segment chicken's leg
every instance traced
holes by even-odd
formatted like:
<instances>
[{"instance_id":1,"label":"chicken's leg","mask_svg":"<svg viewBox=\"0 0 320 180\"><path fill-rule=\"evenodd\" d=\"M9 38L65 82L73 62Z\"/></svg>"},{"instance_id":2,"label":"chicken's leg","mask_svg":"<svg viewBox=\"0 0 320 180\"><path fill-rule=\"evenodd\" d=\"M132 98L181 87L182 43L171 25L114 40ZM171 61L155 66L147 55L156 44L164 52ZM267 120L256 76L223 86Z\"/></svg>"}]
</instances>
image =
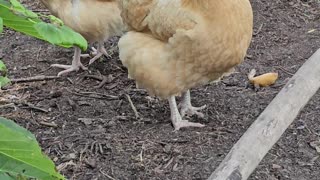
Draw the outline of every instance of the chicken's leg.
<instances>
[{"instance_id":1,"label":"chicken's leg","mask_svg":"<svg viewBox=\"0 0 320 180\"><path fill-rule=\"evenodd\" d=\"M176 131L183 127L203 127L205 126L199 123L196 123L190 122L186 120L183 120L180 114L177 106L176 101L174 96L172 96L168 99L169 101L169 102L171 113L171 117L172 123Z\"/></svg>"},{"instance_id":2,"label":"chicken's leg","mask_svg":"<svg viewBox=\"0 0 320 180\"><path fill-rule=\"evenodd\" d=\"M51 67L56 67L65 69L67 69L58 73L58 76L60 76L67 73L74 71L78 71L80 68L84 70L87 70L87 68L82 64L80 60L81 50L79 47L75 47L74 50L74 56L72 61L72 65L66 65L56 64L52 64Z\"/></svg>"},{"instance_id":3,"label":"chicken's leg","mask_svg":"<svg viewBox=\"0 0 320 180\"><path fill-rule=\"evenodd\" d=\"M193 107L191 103L190 90L187 90L187 91L183 93L182 98L183 98L181 104L180 102L181 111L180 109L181 115L183 118L186 114L187 115L191 116L195 114L196 115L202 118L204 117L204 114L198 111L202 110L207 107L206 106L206 105L199 107Z\"/></svg>"},{"instance_id":4,"label":"chicken's leg","mask_svg":"<svg viewBox=\"0 0 320 180\"><path fill-rule=\"evenodd\" d=\"M91 59L90 58L89 65L96 61L98 59L103 55L108 56L106 57L110 57L110 54L109 56L104 46L104 42L103 41L99 41L98 44L98 45L97 49L93 48L91 49L93 49L93 53L91 53L95 56Z\"/></svg>"}]
</instances>

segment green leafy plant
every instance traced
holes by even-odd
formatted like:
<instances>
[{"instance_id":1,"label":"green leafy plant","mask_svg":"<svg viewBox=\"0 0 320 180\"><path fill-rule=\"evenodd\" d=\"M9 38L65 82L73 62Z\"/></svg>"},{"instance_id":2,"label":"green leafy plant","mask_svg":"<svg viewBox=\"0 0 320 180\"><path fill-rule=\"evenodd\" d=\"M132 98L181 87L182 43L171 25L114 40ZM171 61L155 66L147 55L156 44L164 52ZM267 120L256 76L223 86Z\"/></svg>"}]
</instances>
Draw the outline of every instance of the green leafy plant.
<instances>
[{"instance_id":1,"label":"green leafy plant","mask_svg":"<svg viewBox=\"0 0 320 180\"><path fill-rule=\"evenodd\" d=\"M10 83L10 81L7 77L7 69L5 65L1 59L0 60L0 88ZM0 34L3 30L3 21L1 17L0 20Z\"/></svg>"},{"instance_id":2,"label":"green leafy plant","mask_svg":"<svg viewBox=\"0 0 320 180\"><path fill-rule=\"evenodd\" d=\"M68 48L75 46L79 47L83 50L87 50L87 42L79 33L75 32L71 29L63 24L61 20L51 15L49 16L44 15L35 13L27 9L21 4L16 0L12 0L8 1L4 0L0 0L0 16L3 20L3 25L7 27L23 33L30 36L40 39L44 40L53 44ZM51 21L51 23L46 23L41 19L47 19Z\"/></svg>"},{"instance_id":3,"label":"green leafy plant","mask_svg":"<svg viewBox=\"0 0 320 180\"><path fill-rule=\"evenodd\" d=\"M35 137L32 133L25 129L19 126L12 121L0 117L0 180L13 179L26 179L53 180L61 180L65 178L56 171L54 164L47 156L43 154Z\"/></svg>"},{"instance_id":4,"label":"green leafy plant","mask_svg":"<svg viewBox=\"0 0 320 180\"><path fill-rule=\"evenodd\" d=\"M3 21L1 17L0 18L0 34L3 30Z\"/></svg>"},{"instance_id":5,"label":"green leafy plant","mask_svg":"<svg viewBox=\"0 0 320 180\"><path fill-rule=\"evenodd\" d=\"M43 154L34 135L25 129L19 126L12 121L0 117L0 180L25 180L29 179L50 180L60 180L65 179L62 175L57 172L54 164L47 156ZM64 25L61 20L53 16L47 16L35 13L28 10L16 0L0 0L0 33L2 33L4 26L33 37L44 40L53 44L68 48L75 46L79 46L83 50L87 50L87 42L81 35ZM11 81L7 77L7 68L0 58L0 89ZM50 23L45 23L42 19L46 18L52 22Z\"/></svg>"},{"instance_id":6,"label":"green leafy plant","mask_svg":"<svg viewBox=\"0 0 320 180\"><path fill-rule=\"evenodd\" d=\"M7 69L4 63L0 60L0 89L6 85L10 83L10 81L7 77Z\"/></svg>"}]
</instances>

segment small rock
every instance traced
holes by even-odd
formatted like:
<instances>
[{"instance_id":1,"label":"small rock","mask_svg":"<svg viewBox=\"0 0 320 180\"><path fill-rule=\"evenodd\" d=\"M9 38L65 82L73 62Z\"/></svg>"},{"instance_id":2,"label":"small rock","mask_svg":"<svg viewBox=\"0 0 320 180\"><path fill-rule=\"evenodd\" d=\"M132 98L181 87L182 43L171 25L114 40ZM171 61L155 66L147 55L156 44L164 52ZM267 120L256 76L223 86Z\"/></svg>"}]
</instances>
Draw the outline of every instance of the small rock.
<instances>
[{"instance_id":1,"label":"small rock","mask_svg":"<svg viewBox=\"0 0 320 180\"><path fill-rule=\"evenodd\" d=\"M303 125L299 126L296 128L299 130L305 129L305 126Z\"/></svg>"},{"instance_id":2,"label":"small rock","mask_svg":"<svg viewBox=\"0 0 320 180\"><path fill-rule=\"evenodd\" d=\"M164 152L169 153L171 151L172 147L172 145L168 144L166 146L165 144L164 151Z\"/></svg>"},{"instance_id":3,"label":"small rock","mask_svg":"<svg viewBox=\"0 0 320 180\"><path fill-rule=\"evenodd\" d=\"M56 108L58 107L57 102L55 101L50 101L49 103L49 107Z\"/></svg>"},{"instance_id":4,"label":"small rock","mask_svg":"<svg viewBox=\"0 0 320 180\"><path fill-rule=\"evenodd\" d=\"M76 159L76 154L74 153L72 153L68 155L68 159Z\"/></svg>"},{"instance_id":5,"label":"small rock","mask_svg":"<svg viewBox=\"0 0 320 180\"><path fill-rule=\"evenodd\" d=\"M112 120L108 122L108 126L112 127L117 125L118 124L114 121Z\"/></svg>"},{"instance_id":6,"label":"small rock","mask_svg":"<svg viewBox=\"0 0 320 180\"><path fill-rule=\"evenodd\" d=\"M92 168L95 168L96 166L96 161L93 159L87 159L86 162L86 164Z\"/></svg>"},{"instance_id":7,"label":"small rock","mask_svg":"<svg viewBox=\"0 0 320 180\"><path fill-rule=\"evenodd\" d=\"M93 119L87 118L79 118L77 119L86 125L91 125L93 121Z\"/></svg>"},{"instance_id":8,"label":"small rock","mask_svg":"<svg viewBox=\"0 0 320 180\"><path fill-rule=\"evenodd\" d=\"M74 153L70 153L70 154L62 156L62 160L63 159L66 161L72 160L76 159L76 154Z\"/></svg>"},{"instance_id":9,"label":"small rock","mask_svg":"<svg viewBox=\"0 0 320 180\"><path fill-rule=\"evenodd\" d=\"M272 167L274 169L281 169L283 167L277 164L273 164Z\"/></svg>"},{"instance_id":10,"label":"small rock","mask_svg":"<svg viewBox=\"0 0 320 180\"><path fill-rule=\"evenodd\" d=\"M320 152L320 141L312 141L314 142L310 142L310 146L314 148L319 154Z\"/></svg>"},{"instance_id":11,"label":"small rock","mask_svg":"<svg viewBox=\"0 0 320 180\"><path fill-rule=\"evenodd\" d=\"M60 91L52 91L49 93L49 97L52 98L57 98L62 96L62 92Z\"/></svg>"}]
</instances>

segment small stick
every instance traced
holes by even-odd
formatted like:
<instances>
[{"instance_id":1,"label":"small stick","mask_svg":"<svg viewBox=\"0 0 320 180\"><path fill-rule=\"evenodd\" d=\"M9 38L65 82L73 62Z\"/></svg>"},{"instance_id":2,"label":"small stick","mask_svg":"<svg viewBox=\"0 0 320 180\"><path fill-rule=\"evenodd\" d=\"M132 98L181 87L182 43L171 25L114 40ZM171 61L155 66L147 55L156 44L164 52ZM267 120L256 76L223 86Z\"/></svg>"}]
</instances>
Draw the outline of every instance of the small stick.
<instances>
[{"instance_id":1,"label":"small stick","mask_svg":"<svg viewBox=\"0 0 320 180\"><path fill-rule=\"evenodd\" d=\"M57 79L61 77L55 76L48 76L40 75L38 76L24 78L12 79L11 78L11 82L14 83L32 82L38 81L51 80Z\"/></svg>"},{"instance_id":2,"label":"small stick","mask_svg":"<svg viewBox=\"0 0 320 180\"><path fill-rule=\"evenodd\" d=\"M8 104L2 105L1 104L0 109L5 108L11 107L15 109L16 109L16 107L14 103L10 103Z\"/></svg>"},{"instance_id":3,"label":"small stick","mask_svg":"<svg viewBox=\"0 0 320 180\"><path fill-rule=\"evenodd\" d=\"M57 127L59 126L57 125L56 124L42 121L41 120L40 124L43 125L50 127L58 128Z\"/></svg>"},{"instance_id":4,"label":"small stick","mask_svg":"<svg viewBox=\"0 0 320 180\"><path fill-rule=\"evenodd\" d=\"M94 95L108 98L113 99L117 99L120 97L116 96L110 95L100 93L92 92L78 92L78 94L85 95ZM91 97L93 96L89 96L87 97Z\"/></svg>"},{"instance_id":5,"label":"small stick","mask_svg":"<svg viewBox=\"0 0 320 180\"><path fill-rule=\"evenodd\" d=\"M105 76L99 85L94 87L95 89L99 89L105 85L107 82L108 84L109 79L108 81L108 77L107 79Z\"/></svg>"},{"instance_id":6,"label":"small stick","mask_svg":"<svg viewBox=\"0 0 320 180\"><path fill-rule=\"evenodd\" d=\"M109 79L105 76L101 76L91 75L87 75L84 77L95 79L101 81L98 86L96 86L93 88L98 89L104 86L105 84L109 82Z\"/></svg>"},{"instance_id":7,"label":"small stick","mask_svg":"<svg viewBox=\"0 0 320 180\"><path fill-rule=\"evenodd\" d=\"M99 85L94 87L96 89L98 89L102 87L107 83L110 83L114 81L118 76L111 79L108 78L108 77L100 75L101 76L97 75L87 75L84 77L95 79L101 81Z\"/></svg>"},{"instance_id":8,"label":"small stick","mask_svg":"<svg viewBox=\"0 0 320 180\"><path fill-rule=\"evenodd\" d=\"M261 24L258 29L257 32L253 33L254 36L258 35L261 31L263 26L265 25L263 24Z\"/></svg>"},{"instance_id":9,"label":"small stick","mask_svg":"<svg viewBox=\"0 0 320 180\"><path fill-rule=\"evenodd\" d=\"M20 104L25 105L32 109L47 113L49 112L49 111L43 108L38 107L30 103L24 102L20 102Z\"/></svg>"},{"instance_id":10,"label":"small stick","mask_svg":"<svg viewBox=\"0 0 320 180\"><path fill-rule=\"evenodd\" d=\"M295 75L284 68L279 66L276 68L278 68L288 74L292 76Z\"/></svg>"},{"instance_id":11,"label":"small stick","mask_svg":"<svg viewBox=\"0 0 320 180\"><path fill-rule=\"evenodd\" d=\"M102 81L105 76L91 75L85 75L85 78L89 78L97 80Z\"/></svg>"},{"instance_id":12,"label":"small stick","mask_svg":"<svg viewBox=\"0 0 320 180\"><path fill-rule=\"evenodd\" d=\"M110 179L112 180L116 180L116 179L105 173L105 172L100 169L99 171L105 176Z\"/></svg>"},{"instance_id":13,"label":"small stick","mask_svg":"<svg viewBox=\"0 0 320 180\"><path fill-rule=\"evenodd\" d=\"M139 114L131 99L129 95L127 94L125 94L129 102L131 107L134 112L136 118L138 119L139 118Z\"/></svg>"},{"instance_id":14,"label":"small stick","mask_svg":"<svg viewBox=\"0 0 320 180\"><path fill-rule=\"evenodd\" d=\"M173 161L174 159L173 156L163 168L164 169L166 169Z\"/></svg>"},{"instance_id":15,"label":"small stick","mask_svg":"<svg viewBox=\"0 0 320 180\"><path fill-rule=\"evenodd\" d=\"M79 96L91 98L98 99L106 99L115 100L120 98L118 96L108 95L100 93L90 92L74 92L68 89L66 89L69 93Z\"/></svg>"},{"instance_id":16,"label":"small stick","mask_svg":"<svg viewBox=\"0 0 320 180\"><path fill-rule=\"evenodd\" d=\"M21 101L9 101L5 100L0 102L10 103L5 105L0 106L0 108L10 107L14 106L15 108L15 106L11 104L22 105L27 106L29 108L39 111L47 113L50 111L43 108L38 107L30 103Z\"/></svg>"}]
</instances>

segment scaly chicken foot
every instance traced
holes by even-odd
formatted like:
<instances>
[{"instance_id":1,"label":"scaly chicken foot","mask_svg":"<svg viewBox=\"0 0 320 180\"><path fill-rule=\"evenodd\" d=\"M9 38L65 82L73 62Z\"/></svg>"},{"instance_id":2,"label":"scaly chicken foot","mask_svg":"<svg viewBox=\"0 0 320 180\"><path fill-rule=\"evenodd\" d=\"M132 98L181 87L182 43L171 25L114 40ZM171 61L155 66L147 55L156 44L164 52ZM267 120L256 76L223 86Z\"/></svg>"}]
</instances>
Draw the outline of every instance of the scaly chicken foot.
<instances>
[{"instance_id":1,"label":"scaly chicken foot","mask_svg":"<svg viewBox=\"0 0 320 180\"><path fill-rule=\"evenodd\" d=\"M92 56L96 56L98 53L96 48L92 47L91 48L92 52L91 52L87 54L81 54L80 57L83 58L91 58Z\"/></svg>"},{"instance_id":2,"label":"scaly chicken foot","mask_svg":"<svg viewBox=\"0 0 320 180\"><path fill-rule=\"evenodd\" d=\"M104 42L103 41L99 41L98 44L98 46L96 50L93 46L92 49L93 50L92 55L94 55L94 56L91 60L90 58L89 65L96 61L98 59L103 55L108 56L106 57L111 57L107 52L104 46Z\"/></svg>"},{"instance_id":3,"label":"scaly chicken foot","mask_svg":"<svg viewBox=\"0 0 320 180\"><path fill-rule=\"evenodd\" d=\"M175 98L175 96L171 96L168 100L169 102L171 113L171 117L172 123L176 131L180 129L180 128L187 127L204 127L205 125L199 123L195 123L187 121L188 120L183 120L179 112Z\"/></svg>"},{"instance_id":4,"label":"scaly chicken foot","mask_svg":"<svg viewBox=\"0 0 320 180\"><path fill-rule=\"evenodd\" d=\"M79 47L75 47L73 60L72 61L72 65L53 64L52 63L51 67L55 67L64 69L66 69L58 73L58 76L60 76L64 74L66 74L73 71L78 71L80 68L84 70L85 70L89 69L83 65L80 60L81 53L81 49Z\"/></svg>"},{"instance_id":5,"label":"scaly chicken foot","mask_svg":"<svg viewBox=\"0 0 320 180\"><path fill-rule=\"evenodd\" d=\"M196 115L201 118L205 117L204 116L204 114L197 111L200 111L206 108L206 105L199 107L193 107L191 103L190 90L188 90L182 94L182 101L179 105L181 109L180 110L181 116L184 117L186 116L184 115L193 116L191 115Z\"/></svg>"}]
</instances>

